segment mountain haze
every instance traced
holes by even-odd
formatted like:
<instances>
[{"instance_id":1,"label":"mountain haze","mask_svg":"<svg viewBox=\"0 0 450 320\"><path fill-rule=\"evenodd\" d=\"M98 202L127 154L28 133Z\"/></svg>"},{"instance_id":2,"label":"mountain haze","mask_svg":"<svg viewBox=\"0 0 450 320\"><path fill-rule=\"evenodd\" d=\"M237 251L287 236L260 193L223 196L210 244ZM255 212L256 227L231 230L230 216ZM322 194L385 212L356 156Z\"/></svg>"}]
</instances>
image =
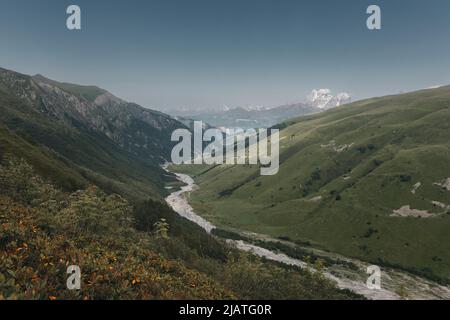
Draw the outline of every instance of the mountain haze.
<instances>
[{"instance_id":1,"label":"mountain haze","mask_svg":"<svg viewBox=\"0 0 450 320\"><path fill-rule=\"evenodd\" d=\"M225 107L219 111L198 111L186 110L172 111L171 113L178 117L185 119L200 120L212 126L219 127L232 128L236 127L245 129L250 128L266 128L295 117L317 113L351 102L351 96L345 92L332 95L330 89L318 89L311 92L308 96L305 102L294 103L273 107L243 107L231 108Z\"/></svg>"}]
</instances>

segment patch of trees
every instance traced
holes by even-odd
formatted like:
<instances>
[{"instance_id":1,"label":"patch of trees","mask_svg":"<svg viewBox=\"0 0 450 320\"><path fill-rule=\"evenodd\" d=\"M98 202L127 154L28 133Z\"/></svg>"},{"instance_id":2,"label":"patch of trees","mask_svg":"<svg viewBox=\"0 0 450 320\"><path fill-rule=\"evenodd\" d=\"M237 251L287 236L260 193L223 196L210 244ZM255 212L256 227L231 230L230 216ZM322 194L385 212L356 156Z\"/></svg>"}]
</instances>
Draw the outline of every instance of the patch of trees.
<instances>
[{"instance_id":1,"label":"patch of trees","mask_svg":"<svg viewBox=\"0 0 450 320\"><path fill-rule=\"evenodd\" d=\"M357 148L357 151L361 153L362 154L366 153L368 151L372 151L376 149L376 146L373 144L371 143L366 146L361 146Z\"/></svg>"},{"instance_id":2,"label":"patch of trees","mask_svg":"<svg viewBox=\"0 0 450 320\"><path fill-rule=\"evenodd\" d=\"M176 213L164 203L150 199L138 203L134 205L133 215L136 229L147 232L153 232L156 224L163 219L168 225L168 236L176 238L190 248L196 251L200 256L212 258L221 261L226 261L226 251L222 245L216 240L203 231L203 229L192 222L180 216Z\"/></svg>"},{"instance_id":3,"label":"patch of trees","mask_svg":"<svg viewBox=\"0 0 450 320\"><path fill-rule=\"evenodd\" d=\"M378 230L373 228L369 228L363 235L362 237L365 238L369 238L373 235L379 232L378 231Z\"/></svg>"},{"instance_id":4,"label":"patch of trees","mask_svg":"<svg viewBox=\"0 0 450 320\"><path fill-rule=\"evenodd\" d=\"M399 178L401 182L410 182L412 179L413 178L409 175L400 175Z\"/></svg>"}]
</instances>

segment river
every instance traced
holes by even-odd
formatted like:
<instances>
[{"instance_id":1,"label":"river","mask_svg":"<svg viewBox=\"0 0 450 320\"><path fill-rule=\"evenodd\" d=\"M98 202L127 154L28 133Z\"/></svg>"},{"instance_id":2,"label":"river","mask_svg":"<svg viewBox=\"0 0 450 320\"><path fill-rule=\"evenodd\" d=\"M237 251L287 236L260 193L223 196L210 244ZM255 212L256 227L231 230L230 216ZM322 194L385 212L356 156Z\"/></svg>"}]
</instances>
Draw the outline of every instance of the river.
<instances>
[{"instance_id":1,"label":"river","mask_svg":"<svg viewBox=\"0 0 450 320\"><path fill-rule=\"evenodd\" d=\"M370 264L356 259L344 257L340 255L332 253L320 251L315 249L314 254L343 261L351 262L359 268L357 270L338 264L327 267L323 272L326 277L335 282L340 289L347 289L373 300L393 300L400 299L399 290L405 293L408 299L450 299L450 288L433 282L423 278L415 276L403 271L385 268L382 268L381 285L381 289L369 289L366 284L366 279L370 275L366 273L367 268ZM174 173L179 181L185 184L181 189L173 192L165 199L169 206L181 216L195 223L201 227L209 234L215 227L212 223L197 215L189 203L189 194L199 188L191 177L185 174ZM267 259L290 265L306 268L307 264L303 261L292 258L282 253L274 252L252 244L241 241L226 239L226 242L236 248ZM246 236L252 235L259 239L263 238L269 241L280 241L264 235L245 233ZM164 164L163 168L168 171L168 166Z\"/></svg>"}]
</instances>

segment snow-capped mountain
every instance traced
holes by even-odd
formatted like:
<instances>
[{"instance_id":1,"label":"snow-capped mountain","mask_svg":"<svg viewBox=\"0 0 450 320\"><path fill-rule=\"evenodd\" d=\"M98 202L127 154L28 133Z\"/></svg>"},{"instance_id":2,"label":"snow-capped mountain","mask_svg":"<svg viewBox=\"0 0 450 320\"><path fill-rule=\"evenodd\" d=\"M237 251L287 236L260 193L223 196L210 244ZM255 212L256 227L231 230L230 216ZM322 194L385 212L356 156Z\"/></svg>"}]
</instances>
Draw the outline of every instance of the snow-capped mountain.
<instances>
[{"instance_id":1,"label":"snow-capped mountain","mask_svg":"<svg viewBox=\"0 0 450 320\"><path fill-rule=\"evenodd\" d=\"M225 106L218 110L207 110L198 111L192 110L185 112L172 112L172 115L180 117L190 121L195 120L200 120L214 127L225 127L230 128L234 127L245 128L256 128L269 127L282 122L288 119L320 112L351 102L351 96L344 92L333 95L329 89L318 89L312 91L306 98L304 102L288 104L280 106L249 106L233 108Z\"/></svg>"},{"instance_id":2,"label":"snow-capped mountain","mask_svg":"<svg viewBox=\"0 0 450 320\"><path fill-rule=\"evenodd\" d=\"M350 102L351 98L350 94L344 92L336 94L337 95L332 95L330 89L315 89L307 96L307 104L320 109L325 110L333 108Z\"/></svg>"}]
</instances>

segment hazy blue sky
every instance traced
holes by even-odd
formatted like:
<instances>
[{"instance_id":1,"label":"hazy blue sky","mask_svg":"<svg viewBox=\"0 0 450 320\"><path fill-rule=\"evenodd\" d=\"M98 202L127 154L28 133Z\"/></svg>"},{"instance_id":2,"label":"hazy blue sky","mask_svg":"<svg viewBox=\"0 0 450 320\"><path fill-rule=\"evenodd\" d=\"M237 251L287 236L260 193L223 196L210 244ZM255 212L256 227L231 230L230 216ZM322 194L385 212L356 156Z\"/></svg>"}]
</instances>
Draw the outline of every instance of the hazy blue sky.
<instances>
[{"instance_id":1,"label":"hazy blue sky","mask_svg":"<svg viewBox=\"0 0 450 320\"><path fill-rule=\"evenodd\" d=\"M178 107L202 107L250 105L275 105L302 100L308 92L315 88L329 88L335 91L347 91L357 98L394 93L443 84L450 84L450 0L370 0L312 0L308 1L294 0L141 0L114 1L90 0L0 0L0 66L29 74L40 73L53 79L84 84L96 84L125 99L159 109ZM366 7L371 4L381 5L383 30L370 32L366 27ZM82 10L82 31L70 31L66 29L66 9L69 4L79 4Z\"/></svg>"}]
</instances>

